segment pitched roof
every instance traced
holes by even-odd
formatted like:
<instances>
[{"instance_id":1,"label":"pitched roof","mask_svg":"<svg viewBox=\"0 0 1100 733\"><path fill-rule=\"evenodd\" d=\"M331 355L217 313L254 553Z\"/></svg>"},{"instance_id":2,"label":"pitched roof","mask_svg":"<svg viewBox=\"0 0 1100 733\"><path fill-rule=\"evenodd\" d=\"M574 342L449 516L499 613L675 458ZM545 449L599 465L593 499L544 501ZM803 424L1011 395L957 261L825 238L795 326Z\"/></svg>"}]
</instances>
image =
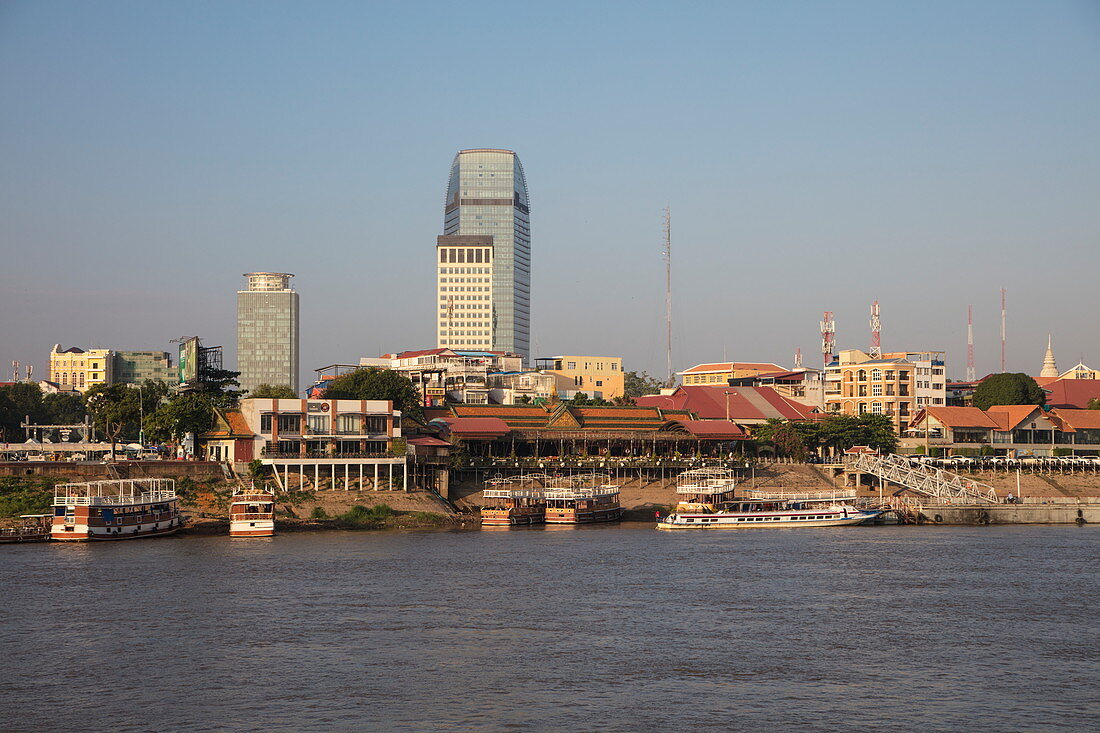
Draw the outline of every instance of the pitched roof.
<instances>
[{"instance_id":1,"label":"pitched roof","mask_svg":"<svg viewBox=\"0 0 1100 733\"><path fill-rule=\"evenodd\" d=\"M1063 429L1070 433L1078 430L1100 430L1100 410L1056 408L1051 412L1053 416L1063 423Z\"/></svg>"},{"instance_id":2,"label":"pitched roof","mask_svg":"<svg viewBox=\"0 0 1100 733\"><path fill-rule=\"evenodd\" d=\"M689 433L698 437L703 437L715 439L748 440L749 436L735 423L722 420L680 420L676 422L684 427Z\"/></svg>"},{"instance_id":3,"label":"pitched roof","mask_svg":"<svg viewBox=\"0 0 1100 733\"><path fill-rule=\"evenodd\" d=\"M498 417L451 417L443 418L432 422L441 422L445 424L449 432L460 437L499 437L507 434L511 431L509 425Z\"/></svg>"},{"instance_id":4,"label":"pitched roof","mask_svg":"<svg viewBox=\"0 0 1100 733\"><path fill-rule=\"evenodd\" d=\"M406 442L412 445L436 447L440 447L451 446L448 442L432 436L422 435L407 438Z\"/></svg>"},{"instance_id":5,"label":"pitched roof","mask_svg":"<svg viewBox=\"0 0 1100 733\"><path fill-rule=\"evenodd\" d=\"M934 418L946 427L957 428L977 427L982 428L998 428L998 423L985 412L975 407L941 406L927 406L921 412ZM913 420L914 424L918 422L921 415L919 413Z\"/></svg>"},{"instance_id":6,"label":"pitched roof","mask_svg":"<svg viewBox=\"0 0 1100 733\"><path fill-rule=\"evenodd\" d=\"M750 370L774 372L785 370L782 366L772 363L736 362L721 362L719 363L705 363L694 366L680 373L681 374L688 374L722 372L727 372L737 370Z\"/></svg>"},{"instance_id":7,"label":"pitched roof","mask_svg":"<svg viewBox=\"0 0 1100 733\"><path fill-rule=\"evenodd\" d=\"M1041 407L1037 405L1000 405L990 407L985 411L988 416L997 423L997 429L1001 431L1013 430L1037 410L1042 411Z\"/></svg>"},{"instance_id":8,"label":"pitched roof","mask_svg":"<svg viewBox=\"0 0 1100 733\"><path fill-rule=\"evenodd\" d=\"M784 397L769 387L729 387L718 385L685 385L679 387L670 395L650 395L637 398L636 403L640 406L685 410L695 413L701 419L726 420L728 402L728 418L735 422L759 422L770 418L794 420L810 420L815 409Z\"/></svg>"},{"instance_id":9,"label":"pitched roof","mask_svg":"<svg viewBox=\"0 0 1100 733\"><path fill-rule=\"evenodd\" d=\"M1058 379L1042 387L1048 394L1046 402L1048 406L1055 407L1078 408L1087 408L1090 399L1100 399L1100 380L1084 379Z\"/></svg>"}]
</instances>

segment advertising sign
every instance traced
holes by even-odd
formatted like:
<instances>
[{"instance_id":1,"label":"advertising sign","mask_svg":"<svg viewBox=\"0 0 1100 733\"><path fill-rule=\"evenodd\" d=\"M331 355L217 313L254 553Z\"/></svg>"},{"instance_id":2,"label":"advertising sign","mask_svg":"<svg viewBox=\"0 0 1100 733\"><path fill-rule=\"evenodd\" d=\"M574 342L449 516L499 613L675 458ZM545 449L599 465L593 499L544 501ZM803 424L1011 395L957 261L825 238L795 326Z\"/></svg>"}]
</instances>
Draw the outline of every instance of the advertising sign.
<instances>
[{"instance_id":1,"label":"advertising sign","mask_svg":"<svg viewBox=\"0 0 1100 733\"><path fill-rule=\"evenodd\" d=\"M182 384L189 384L197 381L199 364L199 351L200 349L198 337L193 337L183 342L179 345L178 363L178 370L179 382Z\"/></svg>"}]
</instances>

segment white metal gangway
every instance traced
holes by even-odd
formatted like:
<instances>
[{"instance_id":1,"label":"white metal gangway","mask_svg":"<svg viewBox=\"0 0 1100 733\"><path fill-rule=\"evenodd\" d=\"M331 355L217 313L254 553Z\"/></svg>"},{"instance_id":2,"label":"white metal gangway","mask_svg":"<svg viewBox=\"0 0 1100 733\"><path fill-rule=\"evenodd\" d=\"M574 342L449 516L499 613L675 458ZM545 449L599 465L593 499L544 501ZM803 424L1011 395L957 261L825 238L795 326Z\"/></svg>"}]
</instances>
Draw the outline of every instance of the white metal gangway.
<instances>
[{"instance_id":1,"label":"white metal gangway","mask_svg":"<svg viewBox=\"0 0 1100 733\"><path fill-rule=\"evenodd\" d=\"M860 453L849 457L847 464L848 468L871 474L911 490L934 498L939 501L960 501L978 503L1000 503L993 486L963 477L958 474L914 461L904 457L892 454L883 456L867 453Z\"/></svg>"}]
</instances>

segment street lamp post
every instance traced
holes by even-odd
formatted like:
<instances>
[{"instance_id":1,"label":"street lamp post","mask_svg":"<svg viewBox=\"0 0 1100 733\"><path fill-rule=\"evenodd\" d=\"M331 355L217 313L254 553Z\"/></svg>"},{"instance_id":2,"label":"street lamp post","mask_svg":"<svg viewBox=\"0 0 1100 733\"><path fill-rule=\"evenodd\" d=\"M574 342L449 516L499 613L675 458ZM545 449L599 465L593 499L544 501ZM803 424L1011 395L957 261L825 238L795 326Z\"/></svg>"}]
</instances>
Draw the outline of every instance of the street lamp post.
<instances>
[{"instance_id":1,"label":"street lamp post","mask_svg":"<svg viewBox=\"0 0 1100 733\"><path fill-rule=\"evenodd\" d=\"M138 383L139 393L139 443L141 444L143 452L145 447L144 432L144 420L143 397L143 393L142 384Z\"/></svg>"}]
</instances>

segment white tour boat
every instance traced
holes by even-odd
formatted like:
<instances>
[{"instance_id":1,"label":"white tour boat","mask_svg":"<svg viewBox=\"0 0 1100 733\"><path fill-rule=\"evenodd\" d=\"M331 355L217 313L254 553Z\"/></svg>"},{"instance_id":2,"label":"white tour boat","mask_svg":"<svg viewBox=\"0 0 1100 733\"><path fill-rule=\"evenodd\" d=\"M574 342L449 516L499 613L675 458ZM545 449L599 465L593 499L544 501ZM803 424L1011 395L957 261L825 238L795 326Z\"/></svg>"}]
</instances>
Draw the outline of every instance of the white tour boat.
<instances>
[{"instance_id":1,"label":"white tour boat","mask_svg":"<svg viewBox=\"0 0 1100 733\"><path fill-rule=\"evenodd\" d=\"M678 479L676 492L681 497L674 511L658 522L658 529L708 529L782 527L816 527L857 525L876 517L882 512L875 510L864 510L854 506L856 490L841 489L821 492L809 491L796 492L748 490L740 497L736 496L735 483L732 472L721 469L696 469L683 473Z\"/></svg>"}]
</instances>

